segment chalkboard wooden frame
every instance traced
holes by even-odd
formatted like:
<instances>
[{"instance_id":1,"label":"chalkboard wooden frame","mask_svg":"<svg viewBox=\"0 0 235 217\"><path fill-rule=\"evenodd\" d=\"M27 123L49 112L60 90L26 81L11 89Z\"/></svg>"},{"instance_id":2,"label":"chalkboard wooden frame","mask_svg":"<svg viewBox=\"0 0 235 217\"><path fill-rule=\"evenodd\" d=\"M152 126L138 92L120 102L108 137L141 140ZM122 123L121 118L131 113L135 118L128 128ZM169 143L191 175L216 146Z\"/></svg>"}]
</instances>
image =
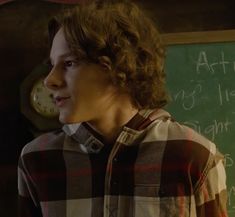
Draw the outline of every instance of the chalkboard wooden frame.
<instances>
[{"instance_id":1,"label":"chalkboard wooden frame","mask_svg":"<svg viewBox=\"0 0 235 217\"><path fill-rule=\"evenodd\" d=\"M201 43L199 44L205 43L224 42L228 42L235 41L235 30L231 29L233 30L226 30L212 31L190 32L170 33L162 34L162 38L163 42L167 45L187 44Z\"/></svg>"}]
</instances>

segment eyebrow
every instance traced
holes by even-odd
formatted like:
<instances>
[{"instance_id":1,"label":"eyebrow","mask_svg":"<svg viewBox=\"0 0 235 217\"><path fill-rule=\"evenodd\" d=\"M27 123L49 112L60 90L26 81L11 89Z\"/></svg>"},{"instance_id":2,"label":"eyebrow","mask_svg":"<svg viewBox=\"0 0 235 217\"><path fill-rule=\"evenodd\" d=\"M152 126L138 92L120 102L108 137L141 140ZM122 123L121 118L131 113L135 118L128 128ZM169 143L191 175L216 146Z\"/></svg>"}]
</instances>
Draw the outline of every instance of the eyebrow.
<instances>
[{"instance_id":1,"label":"eyebrow","mask_svg":"<svg viewBox=\"0 0 235 217\"><path fill-rule=\"evenodd\" d=\"M64 54L58 56L59 59L69 57L69 56L73 56L75 55L71 52L68 52ZM51 63L53 62L51 56L49 56L48 59L49 60L46 62Z\"/></svg>"}]
</instances>

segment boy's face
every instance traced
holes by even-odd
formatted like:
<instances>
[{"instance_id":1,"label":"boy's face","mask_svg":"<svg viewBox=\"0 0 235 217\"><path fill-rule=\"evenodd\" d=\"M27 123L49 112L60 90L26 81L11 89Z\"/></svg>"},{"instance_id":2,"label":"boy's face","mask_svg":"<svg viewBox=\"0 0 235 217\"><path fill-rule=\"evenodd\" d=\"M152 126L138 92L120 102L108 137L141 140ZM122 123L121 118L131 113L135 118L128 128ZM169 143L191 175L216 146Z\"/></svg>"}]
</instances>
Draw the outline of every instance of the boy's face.
<instances>
[{"instance_id":1,"label":"boy's face","mask_svg":"<svg viewBox=\"0 0 235 217\"><path fill-rule=\"evenodd\" d=\"M55 36L53 42L50 54L51 62L53 67L44 82L47 87L53 91L53 96L60 113L59 118L62 123L74 123L88 121L98 121L105 115L108 108L113 102L116 89L112 84L105 68L98 64L83 62L73 55L72 55L62 29L60 29Z\"/></svg>"}]
</instances>

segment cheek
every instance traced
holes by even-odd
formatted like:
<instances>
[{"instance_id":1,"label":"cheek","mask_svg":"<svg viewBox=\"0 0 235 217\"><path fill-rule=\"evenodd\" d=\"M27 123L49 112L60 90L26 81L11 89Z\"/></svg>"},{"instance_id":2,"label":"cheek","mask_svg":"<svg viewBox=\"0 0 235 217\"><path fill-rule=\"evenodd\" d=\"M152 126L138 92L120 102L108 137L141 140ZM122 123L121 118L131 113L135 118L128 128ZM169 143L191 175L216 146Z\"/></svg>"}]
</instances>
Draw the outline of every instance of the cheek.
<instances>
[{"instance_id":1,"label":"cheek","mask_svg":"<svg viewBox=\"0 0 235 217\"><path fill-rule=\"evenodd\" d=\"M98 78L96 81L93 79L83 79L76 77L76 80L74 77L74 81L70 80L70 85L68 84L69 91L71 95L73 100L72 100L75 105L76 103L76 106L87 104L91 105L91 104L95 106L96 105L104 99L110 91L109 85L103 82L101 82Z\"/></svg>"}]
</instances>

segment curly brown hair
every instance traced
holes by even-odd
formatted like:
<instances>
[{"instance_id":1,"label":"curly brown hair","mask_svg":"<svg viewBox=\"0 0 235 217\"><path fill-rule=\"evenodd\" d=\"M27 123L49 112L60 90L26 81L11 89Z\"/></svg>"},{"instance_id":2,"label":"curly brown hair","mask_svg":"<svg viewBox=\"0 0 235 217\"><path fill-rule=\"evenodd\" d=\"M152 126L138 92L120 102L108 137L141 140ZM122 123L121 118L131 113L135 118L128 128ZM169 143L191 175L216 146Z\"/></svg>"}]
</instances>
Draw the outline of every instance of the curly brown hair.
<instances>
[{"instance_id":1,"label":"curly brown hair","mask_svg":"<svg viewBox=\"0 0 235 217\"><path fill-rule=\"evenodd\" d=\"M122 89L127 91L133 101L133 104L140 109L145 108L151 109L154 108L160 108L167 104L168 96L165 86L165 74L163 69L165 56L165 49L161 41L160 35L153 22L136 4L128 2L104 3L91 2L87 4L82 4L75 7L66 12L53 24L56 30L52 31L51 40L59 28L62 27L64 31L66 39L72 52L78 57L89 61L99 63L98 58L103 57L109 62L111 67L110 76L113 84Z\"/></svg>"}]
</instances>

